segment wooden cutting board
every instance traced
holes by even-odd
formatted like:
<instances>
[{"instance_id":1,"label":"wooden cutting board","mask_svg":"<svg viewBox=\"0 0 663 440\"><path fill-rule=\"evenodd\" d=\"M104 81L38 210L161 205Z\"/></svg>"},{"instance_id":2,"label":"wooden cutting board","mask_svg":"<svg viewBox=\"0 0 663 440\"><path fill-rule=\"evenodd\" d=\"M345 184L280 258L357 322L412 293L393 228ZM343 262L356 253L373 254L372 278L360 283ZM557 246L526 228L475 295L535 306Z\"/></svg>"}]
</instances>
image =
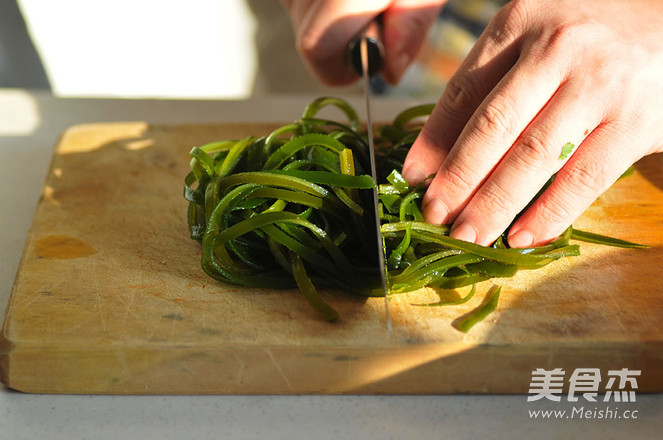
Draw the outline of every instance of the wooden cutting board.
<instances>
[{"instance_id":1,"label":"wooden cutting board","mask_svg":"<svg viewBox=\"0 0 663 440\"><path fill-rule=\"evenodd\" d=\"M190 148L208 141L269 133L270 125L149 126L143 123L80 125L68 130L59 142L33 222L5 316L0 343L1 379L10 388L28 392L76 393L527 393L534 368L563 368L569 376L575 368L600 368L604 378L608 370L641 369L638 392L663 390L663 155L652 156L637 164L637 172L608 191L576 223L576 227L652 245L650 250L629 250L582 244L582 256L558 261L539 271L522 271L511 279L499 280L503 287L498 310L465 335L451 326L455 320L479 306L493 282L482 282L473 301L458 307L422 307L418 305L439 299L432 289L392 297L390 304L394 330L390 336L385 329L382 298L365 300L340 292L322 293L341 315L340 321L330 325L313 314L296 291L254 290L221 284L207 277L199 267L200 245L188 237L182 192Z\"/></svg>"}]
</instances>

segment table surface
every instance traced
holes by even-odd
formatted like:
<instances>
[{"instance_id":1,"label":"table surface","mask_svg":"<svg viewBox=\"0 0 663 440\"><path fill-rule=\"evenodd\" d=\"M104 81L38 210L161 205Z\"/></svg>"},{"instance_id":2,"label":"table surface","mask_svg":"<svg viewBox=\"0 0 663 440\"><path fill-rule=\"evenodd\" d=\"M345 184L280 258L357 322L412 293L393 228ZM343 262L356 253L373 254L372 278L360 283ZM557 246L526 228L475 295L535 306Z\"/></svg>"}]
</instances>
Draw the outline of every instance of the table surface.
<instances>
[{"instance_id":1,"label":"table surface","mask_svg":"<svg viewBox=\"0 0 663 440\"><path fill-rule=\"evenodd\" d=\"M528 435L538 438L624 438L637 433L637 438L658 438L663 428L663 395L637 394L637 401L608 407L603 403L549 401L527 402L527 396L133 396L25 395L0 387L0 424L4 437L18 439L45 436L50 439L99 438L151 439L228 437L233 438L296 438L305 436L320 439L345 437L350 438L511 438ZM0 204L2 211L0 222L0 308L6 305L28 231L55 144L60 134L71 125L88 122L133 121L164 124L223 122L282 122L296 118L313 96L272 96L241 101L222 101L63 99L39 92L0 88ZM373 107L375 120L388 120L413 101L392 99L376 102ZM560 410L575 414L571 419L559 420L534 417L532 411ZM630 419L614 418L607 411L601 418L600 410L629 410ZM592 412L581 420L577 408ZM361 98L352 98L351 102L361 108Z\"/></svg>"}]
</instances>

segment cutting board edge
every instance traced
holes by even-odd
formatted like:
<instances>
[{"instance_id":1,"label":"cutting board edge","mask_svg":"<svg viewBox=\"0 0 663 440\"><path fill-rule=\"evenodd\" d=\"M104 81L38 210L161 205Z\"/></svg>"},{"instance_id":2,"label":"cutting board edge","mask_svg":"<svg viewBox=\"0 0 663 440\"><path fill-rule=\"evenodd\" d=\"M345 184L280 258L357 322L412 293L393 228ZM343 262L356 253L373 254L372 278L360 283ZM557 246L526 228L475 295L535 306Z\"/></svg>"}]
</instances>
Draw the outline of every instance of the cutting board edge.
<instances>
[{"instance_id":1,"label":"cutting board edge","mask_svg":"<svg viewBox=\"0 0 663 440\"><path fill-rule=\"evenodd\" d=\"M47 170L42 182L40 193L34 208L33 213L27 233L24 240L21 253L8 298L7 302L4 308L2 323L0 329L0 382L5 383L5 376L7 369L5 363L6 353L10 352L15 344L7 337L11 311L15 298L17 289L20 283L20 279L25 261L29 251L29 246L33 239L36 222L40 210L43 209L43 198L45 189L53 174L53 170L57 159L57 154L51 154ZM70 130L77 126L71 126L58 135L54 147L55 152L62 142L65 136Z\"/></svg>"},{"instance_id":2,"label":"cutting board edge","mask_svg":"<svg viewBox=\"0 0 663 440\"><path fill-rule=\"evenodd\" d=\"M589 346L579 343L522 345L517 348L486 344L464 350L452 349L440 343L425 344L421 347L403 347L395 352L392 347L311 347L289 346L253 347L218 347L214 350L204 347L182 346L165 350L134 347L124 350L118 348L77 350L59 352L51 346L51 355L26 349L5 351L0 354L1 380L7 387L21 392L59 394L327 394L527 394L532 371L537 368L563 368L569 373L572 368L599 368L604 375L608 371L625 368L642 370L637 392L646 393L663 392L663 379L656 374L656 366L663 364L663 341L644 342L636 346L626 341L621 344L604 344ZM487 363L497 366L510 374L492 376L483 374L480 366ZM21 372L15 381L11 371L16 366ZM245 381L236 381L238 375L246 376ZM222 378L213 377L219 372L227 376ZM527 362L520 354L528 352ZM653 359L650 353L660 353Z\"/></svg>"}]
</instances>

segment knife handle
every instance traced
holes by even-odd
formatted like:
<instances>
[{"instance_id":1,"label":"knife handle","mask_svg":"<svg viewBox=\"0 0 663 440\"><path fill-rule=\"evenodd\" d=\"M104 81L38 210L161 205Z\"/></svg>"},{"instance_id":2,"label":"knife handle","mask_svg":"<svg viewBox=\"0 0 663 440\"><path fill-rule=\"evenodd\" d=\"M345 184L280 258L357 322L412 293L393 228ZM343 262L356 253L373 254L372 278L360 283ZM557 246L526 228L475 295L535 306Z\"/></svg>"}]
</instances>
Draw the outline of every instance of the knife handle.
<instances>
[{"instance_id":1,"label":"knife handle","mask_svg":"<svg viewBox=\"0 0 663 440\"><path fill-rule=\"evenodd\" d=\"M346 53L348 62L358 75L362 75L362 67L360 47L360 43L364 38L367 42L368 56L368 75L372 76L378 73L382 65L384 54L384 49L381 36L381 16L373 20L364 28L360 34L349 43Z\"/></svg>"}]
</instances>

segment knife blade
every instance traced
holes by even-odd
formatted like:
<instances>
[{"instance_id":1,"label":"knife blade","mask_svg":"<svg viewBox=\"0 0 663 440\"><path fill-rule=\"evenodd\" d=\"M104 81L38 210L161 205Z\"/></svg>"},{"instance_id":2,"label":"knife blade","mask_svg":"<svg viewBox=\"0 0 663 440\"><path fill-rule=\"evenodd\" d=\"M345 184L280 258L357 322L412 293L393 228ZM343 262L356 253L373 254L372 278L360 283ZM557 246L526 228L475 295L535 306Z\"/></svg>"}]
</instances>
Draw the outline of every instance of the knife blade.
<instances>
[{"instance_id":1,"label":"knife blade","mask_svg":"<svg viewBox=\"0 0 663 440\"><path fill-rule=\"evenodd\" d=\"M373 202L376 227L376 240L378 268L380 276L381 288L384 295L385 325L390 335L393 331L389 308L388 289L386 267L386 257L384 251L384 243L381 231L381 223L379 213L376 159L371 112L371 100L370 77L378 72L383 58L383 49L379 37L379 22L375 20L351 43L348 49L353 67L362 76L362 85L365 103L365 115L371 172L372 177L376 184L373 193Z\"/></svg>"}]
</instances>

